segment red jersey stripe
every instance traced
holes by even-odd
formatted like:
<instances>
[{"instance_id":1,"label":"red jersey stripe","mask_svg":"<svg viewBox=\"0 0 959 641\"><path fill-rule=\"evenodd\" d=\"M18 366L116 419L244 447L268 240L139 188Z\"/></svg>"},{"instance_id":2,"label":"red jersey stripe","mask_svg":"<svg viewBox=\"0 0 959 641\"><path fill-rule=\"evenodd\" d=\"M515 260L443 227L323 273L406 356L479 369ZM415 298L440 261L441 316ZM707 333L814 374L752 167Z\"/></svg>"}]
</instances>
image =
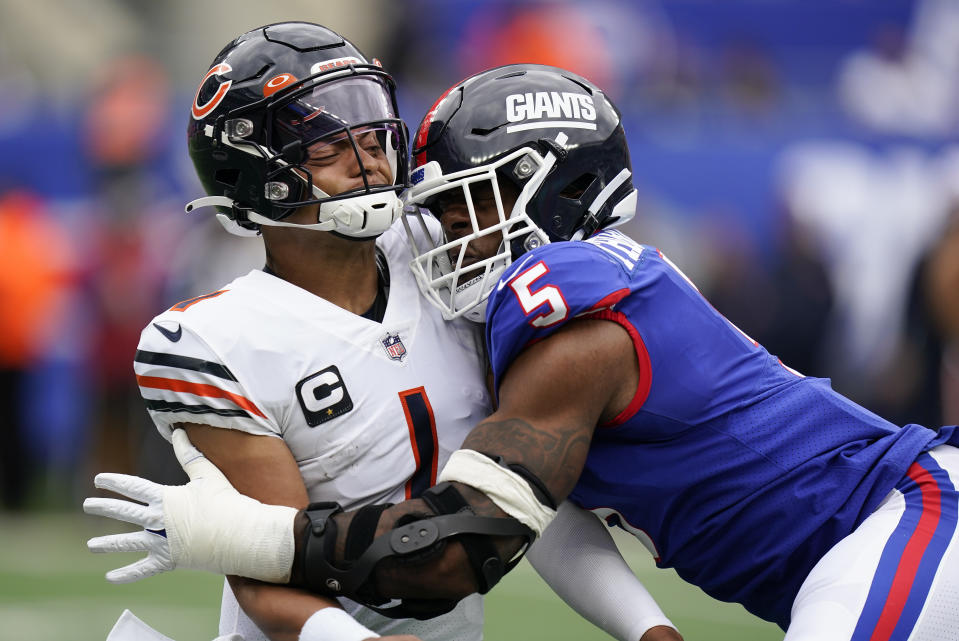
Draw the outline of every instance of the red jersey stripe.
<instances>
[{"instance_id":1,"label":"red jersey stripe","mask_svg":"<svg viewBox=\"0 0 959 641\"><path fill-rule=\"evenodd\" d=\"M921 492L923 512L912 536L906 545L894 576L887 600L869 641L886 641L890 639L908 598L923 555L935 532L941 516L941 492L937 483L933 476L917 463L913 463L906 473L919 487Z\"/></svg>"},{"instance_id":2,"label":"red jersey stripe","mask_svg":"<svg viewBox=\"0 0 959 641\"><path fill-rule=\"evenodd\" d=\"M228 399L240 407L262 418L267 418L253 403L246 398L232 393L212 385L195 383L174 379L136 375L139 386L144 387L190 393L199 396Z\"/></svg>"},{"instance_id":3,"label":"red jersey stripe","mask_svg":"<svg viewBox=\"0 0 959 641\"><path fill-rule=\"evenodd\" d=\"M608 422L600 425L601 428L614 427L622 424L636 414L644 404L649 395L652 381L652 371L650 357L644 342L636 327L632 325L624 314L608 309L601 309L590 317L608 320L618 323L629 333L635 348L639 367L639 378L636 392L629 404L621 413Z\"/></svg>"}]
</instances>

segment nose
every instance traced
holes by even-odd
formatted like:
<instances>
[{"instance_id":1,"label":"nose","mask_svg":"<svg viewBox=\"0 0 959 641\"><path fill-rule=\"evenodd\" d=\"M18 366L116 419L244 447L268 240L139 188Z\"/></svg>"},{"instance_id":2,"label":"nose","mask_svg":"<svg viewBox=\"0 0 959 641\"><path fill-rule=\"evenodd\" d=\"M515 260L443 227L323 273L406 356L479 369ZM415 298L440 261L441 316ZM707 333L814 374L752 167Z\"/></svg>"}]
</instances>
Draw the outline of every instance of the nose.
<instances>
[{"instance_id":1,"label":"nose","mask_svg":"<svg viewBox=\"0 0 959 641\"><path fill-rule=\"evenodd\" d=\"M440 216L440 222L448 239L455 240L460 238L472 232L472 227L467 206L463 203L450 203L444 207Z\"/></svg>"},{"instance_id":2,"label":"nose","mask_svg":"<svg viewBox=\"0 0 959 641\"><path fill-rule=\"evenodd\" d=\"M368 175L374 174L377 164L377 159L360 145L356 145L356 153L350 154L352 171L359 175L360 171Z\"/></svg>"}]
</instances>

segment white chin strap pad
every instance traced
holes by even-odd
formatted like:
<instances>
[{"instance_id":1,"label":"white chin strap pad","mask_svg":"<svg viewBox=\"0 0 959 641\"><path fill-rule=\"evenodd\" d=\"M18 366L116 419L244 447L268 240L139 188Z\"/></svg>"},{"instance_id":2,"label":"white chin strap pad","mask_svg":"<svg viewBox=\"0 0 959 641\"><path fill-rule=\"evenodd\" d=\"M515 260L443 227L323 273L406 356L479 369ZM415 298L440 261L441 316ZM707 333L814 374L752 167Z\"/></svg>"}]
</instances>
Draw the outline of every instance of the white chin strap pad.
<instances>
[{"instance_id":1,"label":"white chin strap pad","mask_svg":"<svg viewBox=\"0 0 959 641\"><path fill-rule=\"evenodd\" d=\"M250 222L263 226L286 227L324 231L333 231L346 236L360 238L373 238L385 232L402 215L403 203L396 193L390 191L381 193L361 195L320 204L317 223L309 224L300 224L274 220L253 211L247 211L247 217ZM188 213L198 208L214 206L231 207L236 204L233 200L220 196L209 196L191 201L185 208ZM223 214L218 214L217 217L222 226L230 233L242 236L256 236L259 232L241 227L236 221ZM325 193L315 190L322 197L328 197Z\"/></svg>"},{"instance_id":2,"label":"white chin strap pad","mask_svg":"<svg viewBox=\"0 0 959 641\"><path fill-rule=\"evenodd\" d=\"M385 232L402 215L403 204L400 198L393 192L363 195L341 200L322 203L319 210L319 224L333 223L332 231L351 237L375 237Z\"/></svg>"},{"instance_id":3,"label":"white chin strap pad","mask_svg":"<svg viewBox=\"0 0 959 641\"><path fill-rule=\"evenodd\" d=\"M335 232L345 236L357 238L374 238L385 232L402 215L403 207L401 199L394 192L374 193L322 203L319 208L317 224L301 224L273 220L254 212L248 212L247 216L250 221L264 226L285 227Z\"/></svg>"}]
</instances>

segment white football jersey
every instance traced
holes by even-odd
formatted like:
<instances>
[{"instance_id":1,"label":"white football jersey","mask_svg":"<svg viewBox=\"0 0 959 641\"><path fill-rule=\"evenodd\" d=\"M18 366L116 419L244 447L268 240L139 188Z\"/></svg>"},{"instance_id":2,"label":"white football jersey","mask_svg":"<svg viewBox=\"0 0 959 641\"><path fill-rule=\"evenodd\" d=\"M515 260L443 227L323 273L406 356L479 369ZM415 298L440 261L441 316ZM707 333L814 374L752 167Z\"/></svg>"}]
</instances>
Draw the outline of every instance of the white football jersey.
<instances>
[{"instance_id":1,"label":"white football jersey","mask_svg":"<svg viewBox=\"0 0 959 641\"><path fill-rule=\"evenodd\" d=\"M143 330L135 359L136 377L149 412L163 436L169 440L174 423L192 422L283 438L297 461L311 501L337 501L347 510L374 503L397 502L417 495L435 483L437 474L474 425L490 413L481 335L476 325L465 321L449 323L421 296L408 266L411 258L402 225L397 224L376 241L389 267L390 285L387 307L381 324L358 316L273 275L255 269L215 292L180 302L158 316ZM344 600L345 607L363 623L384 634L414 633L424 639L480 639L482 635L482 601L476 594L446 616L429 621L391 621ZM248 641L263 637L237 606L227 586L221 616L221 634L240 631Z\"/></svg>"}]
</instances>

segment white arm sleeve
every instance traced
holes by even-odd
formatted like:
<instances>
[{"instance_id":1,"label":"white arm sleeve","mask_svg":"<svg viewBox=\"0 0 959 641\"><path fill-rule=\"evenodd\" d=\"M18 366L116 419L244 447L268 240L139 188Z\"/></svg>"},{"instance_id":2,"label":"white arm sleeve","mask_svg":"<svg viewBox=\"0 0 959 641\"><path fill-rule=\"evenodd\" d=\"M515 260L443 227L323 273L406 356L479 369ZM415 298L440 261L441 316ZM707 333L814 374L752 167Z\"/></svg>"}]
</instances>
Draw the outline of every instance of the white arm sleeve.
<instances>
[{"instance_id":1,"label":"white arm sleeve","mask_svg":"<svg viewBox=\"0 0 959 641\"><path fill-rule=\"evenodd\" d=\"M606 528L595 515L565 500L559 507L556 517L530 549L526 557L544 580L565 602L586 619L621 641L638 641L649 628L660 625L674 627L636 576L623 558Z\"/></svg>"}]
</instances>

